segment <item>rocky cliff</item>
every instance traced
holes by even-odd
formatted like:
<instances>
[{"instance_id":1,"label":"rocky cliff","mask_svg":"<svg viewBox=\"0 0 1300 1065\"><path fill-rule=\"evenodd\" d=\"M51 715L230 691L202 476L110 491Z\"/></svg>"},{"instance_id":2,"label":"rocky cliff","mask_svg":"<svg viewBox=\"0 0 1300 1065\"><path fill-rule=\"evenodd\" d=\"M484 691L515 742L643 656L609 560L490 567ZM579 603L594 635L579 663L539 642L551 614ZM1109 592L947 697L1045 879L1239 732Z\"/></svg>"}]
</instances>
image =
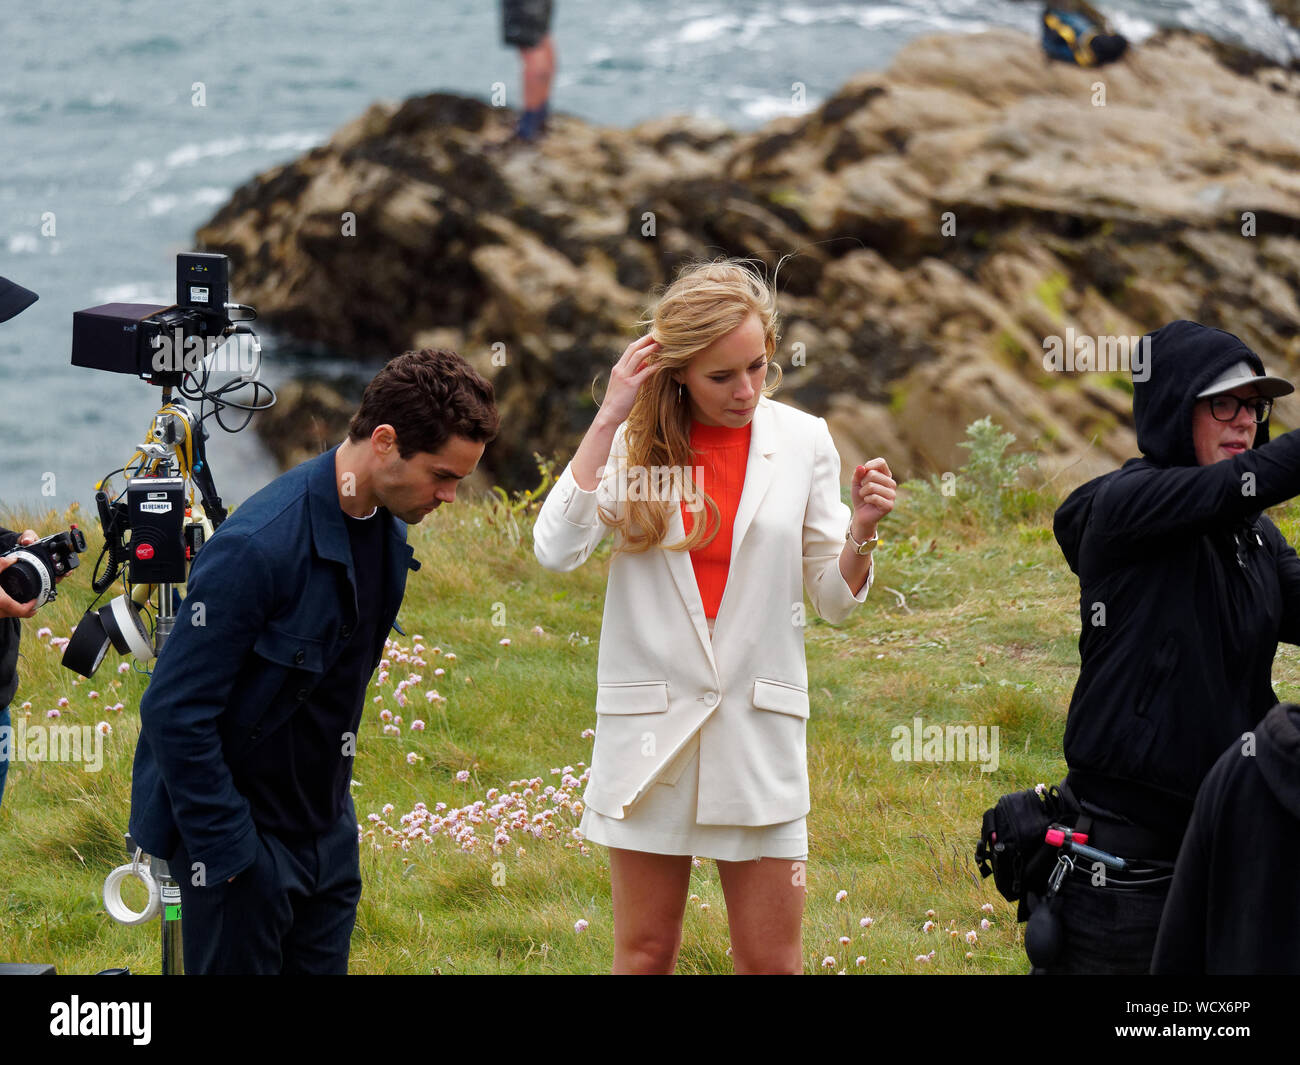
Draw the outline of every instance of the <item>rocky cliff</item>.
<instances>
[{"instance_id":1,"label":"rocky cliff","mask_svg":"<svg viewBox=\"0 0 1300 1065\"><path fill-rule=\"evenodd\" d=\"M1034 41L1012 31L917 39L884 72L860 74L820 107L743 134L700 119L674 117L613 130L560 114L540 147L503 146L514 116L475 100L439 94L374 105L320 148L249 183L198 234L203 247L232 256L237 294L277 330L371 357L424 346L453 346L497 384L505 429L484 463L504 484L531 483L531 451L570 453L592 416L591 383L628 343L653 291L689 259L749 255L779 268L784 400L827 417L847 463L883 453L901 477L960 465L964 425L989 413L1073 482L1136 454L1124 374L1045 372L1044 338L1134 336L1183 316L1237 332L1277 371L1300 362L1300 74L1255 62L1229 62L1211 41L1181 34L1154 39L1116 66L1090 71L1045 62ZM286 464L339 436L357 397L288 388L281 408L259 421ZM317 428L303 432L304 408Z\"/></svg>"}]
</instances>

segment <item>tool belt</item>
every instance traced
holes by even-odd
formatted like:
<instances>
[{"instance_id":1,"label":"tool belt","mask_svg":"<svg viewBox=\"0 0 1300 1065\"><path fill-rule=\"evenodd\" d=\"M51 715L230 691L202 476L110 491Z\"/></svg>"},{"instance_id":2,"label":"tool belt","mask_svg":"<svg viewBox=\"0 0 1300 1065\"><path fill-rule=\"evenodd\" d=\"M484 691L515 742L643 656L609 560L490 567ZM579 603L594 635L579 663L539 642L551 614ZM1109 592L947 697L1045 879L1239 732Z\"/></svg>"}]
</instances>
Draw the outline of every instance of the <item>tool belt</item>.
<instances>
[{"instance_id":1,"label":"tool belt","mask_svg":"<svg viewBox=\"0 0 1300 1065\"><path fill-rule=\"evenodd\" d=\"M1025 922L1041 900L1055 898L1066 876L1089 879L1095 886L1131 890L1160 884L1170 878L1182 834L1148 828L1092 800L1078 797L1075 788L1076 773L1057 786L1007 794L984 814L980 841L974 856L983 877L993 876L996 888L1004 898L1017 903L1017 921Z\"/></svg>"}]
</instances>

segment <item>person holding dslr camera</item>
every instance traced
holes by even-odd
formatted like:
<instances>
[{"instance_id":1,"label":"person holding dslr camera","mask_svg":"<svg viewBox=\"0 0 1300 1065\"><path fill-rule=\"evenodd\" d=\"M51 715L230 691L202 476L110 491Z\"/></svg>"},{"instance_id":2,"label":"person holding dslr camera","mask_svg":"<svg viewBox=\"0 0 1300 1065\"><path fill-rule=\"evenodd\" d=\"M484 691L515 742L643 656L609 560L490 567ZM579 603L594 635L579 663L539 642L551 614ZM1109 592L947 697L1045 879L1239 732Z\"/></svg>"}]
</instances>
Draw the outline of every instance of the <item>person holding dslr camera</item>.
<instances>
[{"instance_id":1,"label":"person holding dslr camera","mask_svg":"<svg viewBox=\"0 0 1300 1065\"><path fill-rule=\"evenodd\" d=\"M39 605L36 599L23 603L16 602L0 587L0 734L7 738L0 748L0 803L2 803L8 768L11 721L9 705L17 689L17 664L21 634L19 619L33 617ZM38 295L0 276L0 323L8 321L36 301ZM20 534L0 526L0 572L12 565L14 559L2 557L16 547L34 543L38 538L34 531L26 530Z\"/></svg>"}]
</instances>

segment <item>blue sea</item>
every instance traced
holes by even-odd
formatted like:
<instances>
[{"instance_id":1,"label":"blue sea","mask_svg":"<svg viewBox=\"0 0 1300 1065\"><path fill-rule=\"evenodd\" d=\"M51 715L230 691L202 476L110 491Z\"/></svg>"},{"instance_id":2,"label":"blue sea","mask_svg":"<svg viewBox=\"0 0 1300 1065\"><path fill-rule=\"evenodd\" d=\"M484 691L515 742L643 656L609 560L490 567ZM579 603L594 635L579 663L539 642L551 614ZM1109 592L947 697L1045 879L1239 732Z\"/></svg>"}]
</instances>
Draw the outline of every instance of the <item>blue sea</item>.
<instances>
[{"instance_id":1,"label":"blue sea","mask_svg":"<svg viewBox=\"0 0 1300 1065\"><path fill-rule=\"evenodd\" d=\"M193 232L249 177L307 151L375 101L443 89L487 99L494 82L504 82L517 104L518 56L500 43L498 6L489 0L322 0L227 0L219 5L184 5L147 0L21 5L8 0L0 11L0 273L40 293L40 302L0 329L0 524L7 507L63 510L73 499L90 506L95 480L124 463L147 429L160 392L138 379L70 366L72 312L109 301L172 303L176 253L192 246ZM931 32L972 32L1000 24L1035 31L1039 5L1008 0L898 0L886 3L798 0L557 0L553 33L559 58L552 106L600 124L625 125L667 113L697 113L748 129L787 111L792 81L801 81L814 105L858 70L883 68L907 40ZM1138 42L1160 25L1185 25L1283 57L1300 53L1300 41L1273 18L1263 0L1118 0L1101 6ZM226 503L238 502L278 473L252 428L232 437L215 429L208 456ZM289 339L269 336L263 377L272 383L306 371L333 375L356 363L305 351Z\"/></svg>"}]
</instances>

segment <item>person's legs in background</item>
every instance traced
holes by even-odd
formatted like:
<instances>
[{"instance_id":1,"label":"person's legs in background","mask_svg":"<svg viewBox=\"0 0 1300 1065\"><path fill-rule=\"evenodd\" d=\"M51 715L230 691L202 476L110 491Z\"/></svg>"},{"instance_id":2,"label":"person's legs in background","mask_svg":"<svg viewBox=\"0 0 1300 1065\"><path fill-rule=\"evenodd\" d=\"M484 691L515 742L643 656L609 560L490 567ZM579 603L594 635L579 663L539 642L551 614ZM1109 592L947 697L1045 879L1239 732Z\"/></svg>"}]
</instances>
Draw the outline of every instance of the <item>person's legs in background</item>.
<instances>
[{"instance_id":1,"label":"person's legs in background","mask_svg":"<svg viewBox=\"0 0 1300 1065\"><path fill-rule=\"evenodd\" d=\"M523 67L524 101L525 109L516 132L522 139L532 139L544 132L549 110L549 95L555 68L555 54L551 36L547 34L534 48L520 49Z\"/></svg>"},{"instance_id":2,"label":"person's legs in background","mask_svg":"<svg viewBox=\"0 0 1300 1065\"><path fill-rule=\"evenodd\" d=\"M523 110L515 132L516 140L533 141L544 132L549 110L549 96L556 63L554 46L549 33L553 0L502 0L503 34L505 45L519 49L523 68Z\"/></svg>"}]
</instances>

